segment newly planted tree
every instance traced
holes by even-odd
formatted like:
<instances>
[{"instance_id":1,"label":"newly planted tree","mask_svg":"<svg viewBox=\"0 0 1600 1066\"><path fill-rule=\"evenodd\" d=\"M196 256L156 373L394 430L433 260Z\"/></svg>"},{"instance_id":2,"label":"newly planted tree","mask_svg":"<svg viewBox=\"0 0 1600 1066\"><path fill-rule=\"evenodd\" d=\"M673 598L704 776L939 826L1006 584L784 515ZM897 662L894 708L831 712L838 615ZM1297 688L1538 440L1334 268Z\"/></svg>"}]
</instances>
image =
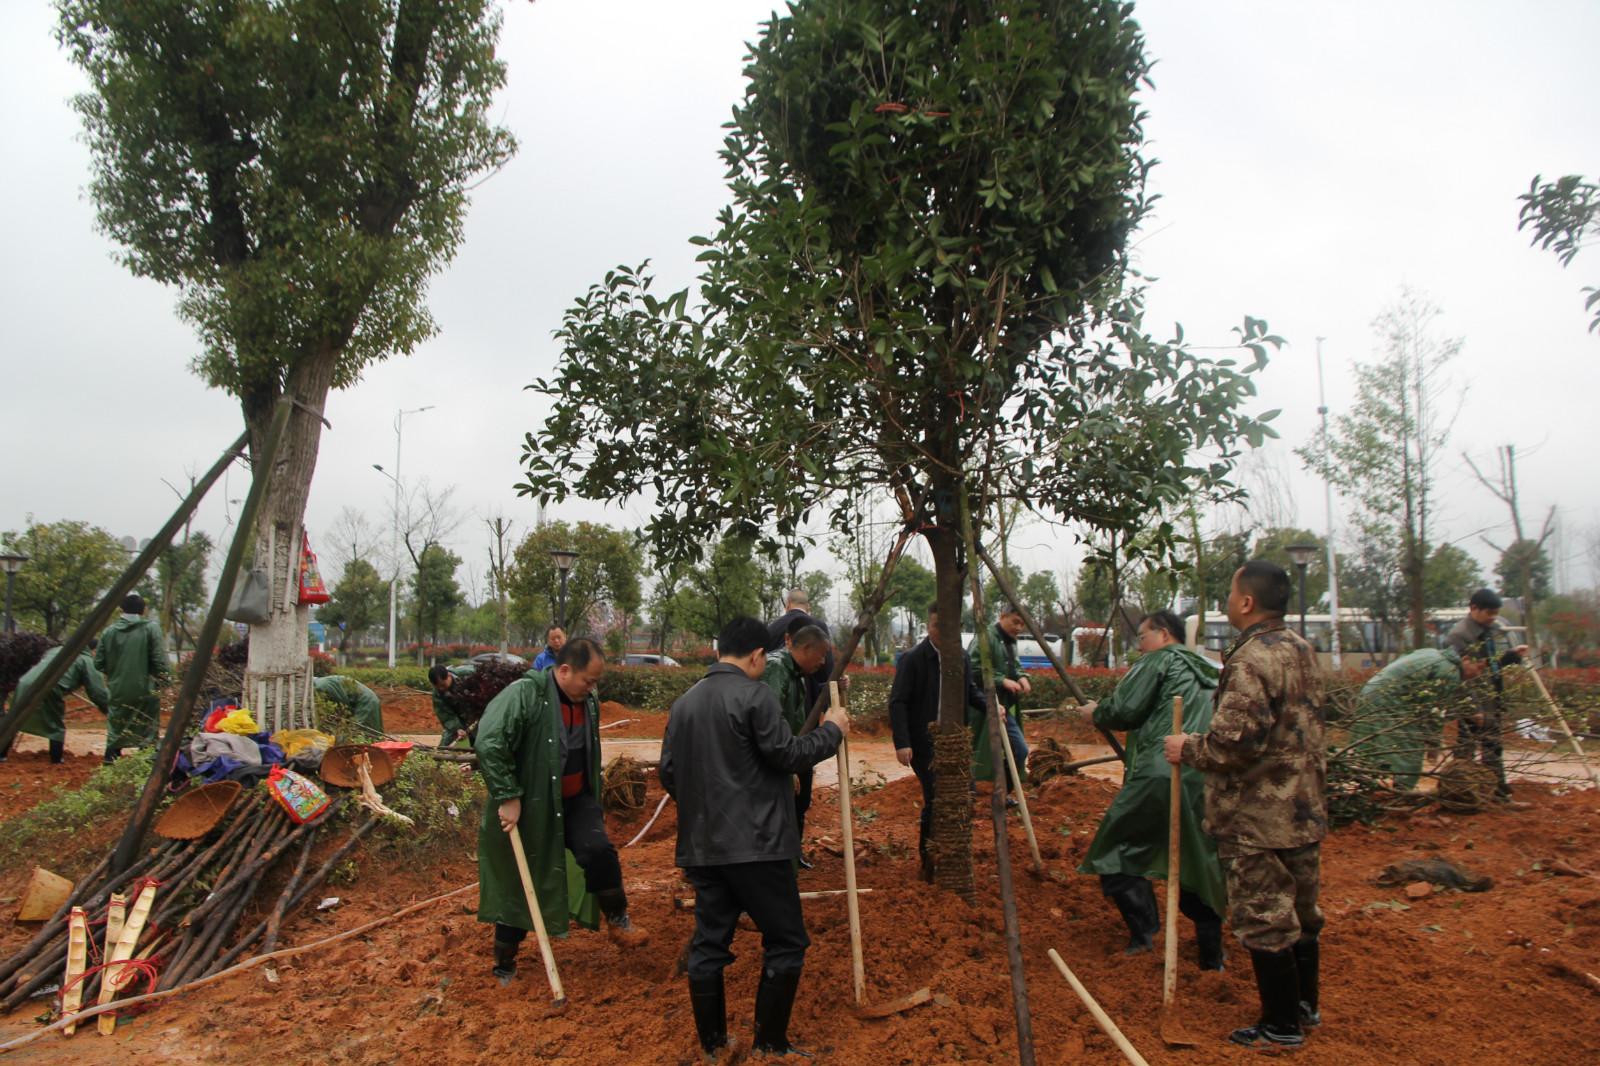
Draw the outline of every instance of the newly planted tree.
<instances>
[{"instance_id":1,"label":"newly planted tree","mask_svg":"<svg viewBox=\"0 0 1600 1066\"><path fill-rule=\"evenodd\" d=\"M130 270L178 288L180 314L194 325L202 342L196 372L237 398L258 453L280 397L295 403L255 528L257 566L271 574L272 614L252 635L248 683L254 691L298 697L292 682L305 671L307 612L291 591L328 390L353 385L371 362L413 349L436 329L423 300L427 282L459 245L470 182L509 158L513 140L487 116L505 69L494 53L501 19L487 0L394 0L388 3L327 3L320 0L236 0L200 6L178 0L58 0L60 39L89 78L90 89L76 100L94 160L91 188L102 228L120 245Z\"/></svg>"},{"instance_id":2,"label":"newly planted tree","mask_svg":"<svg viewBox=\"0 0 1600 1066\"><path fill-rule=\"evenodd\" d=\"M1269 431L1244 411L1271 338L1259 320L1247 319L1241 340L1254 354L1243 368L1149 337L1124 247L1148 207L1138 90L1148 70L1141 34L1125 7L1100 3L960 0L946 5L810 0L773 19L751 51L746 95L734 112L723 151L732 201L701 245L700 307L683 292L658 297L644 268L615 270L574 304L558 334L565 351L558 373L534 388L553 399L552 415L526 443L524 492L546 499L651 497L654 504L645 532L663 560L691 559L726 532L788 542L821 510L846 533L863 487L895 502L903 531L923 536L931 552L941 613L959 618L966 562L958 512L963 492L980 522L1001 499L1021 499L1031 510L1117 529L1225 481L1236 447ZM966 789L969 772L958 629L941 630L944 679L937 760L941 789L960 800L936 810L940 883L969 896L973 890ZM1148 541L1154 551L1171 545L1172 529L1159 524Z\"/></svg>"}]
</instances>

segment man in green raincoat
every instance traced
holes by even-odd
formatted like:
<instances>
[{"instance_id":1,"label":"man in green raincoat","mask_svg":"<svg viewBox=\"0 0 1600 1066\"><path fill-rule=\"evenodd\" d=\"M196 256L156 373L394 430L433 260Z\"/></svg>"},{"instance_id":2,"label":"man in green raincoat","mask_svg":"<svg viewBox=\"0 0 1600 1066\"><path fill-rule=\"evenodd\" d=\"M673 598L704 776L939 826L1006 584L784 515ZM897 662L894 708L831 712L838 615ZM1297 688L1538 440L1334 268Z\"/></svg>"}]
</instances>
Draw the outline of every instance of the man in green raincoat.
<instances>
[{"instance_id":1,"label":"man in green raincoat","mask_svg":"<svg viewBox=\"0 0 1600 1066\"><path fill-rule=\"evenodd\" d=\"M1103 893L1115 903L1129 929L1128 956L1149 951L1161 921L1150 879L1167 877L1172 772L1162 753L1162 739L1171 733L1173 698L1182 697L1184 733L1209 730L1219 667L1183 644L1183 622L1166 609L1145 615L1138 624L1139 658L1109 697L1079 710L1098 727L1127 732L1123 785L1105 814L1079 872L1100 874ZM1181 775L1183 798L1180 831L1180 910L1195 924L1200 968L1214 970L1224 969L1221 920L1226 901L1225 882L1214 843L1201 828L1204 782L1202 773L1186 768Z\"/></svg>"},{"instance_id":2,"label":"man in green raincoat","mask_svg":"<svg viewBox=\"0 0 1600 1066\"><path fill-rule=\"evenodd\" d=\"M439 747L448 747L463 739L470 740L470 734L463 715L463 708L455 692L455 686L458 681L475 673L475 668L470 664L448 667L442 664L436 664L430 668L428 676L432 690L432 708L442 728Z\"/></svg>"},{"instance_id":3,"label":"man in green raincoat","mask_svg":"<svg viewBox=\"0 0 1600 1066\"><path fill-rule=\"evenodd\" d=\"M331 675L314 679L314 688L317 694L344 709L359 726L373 733L384 733L381 701L371 689L352 678L340 675Z\"/></svg>"},{"instance_id":4,"label":"man in green raincoat","mask_svg":"<svg viewBox=\"0 0 1600 1066\"><path fill-rule=\"evenodd\" d=\"M1398 790L1414 789L1423 764L1425 751L1439 745L1445 710L1465 701L1462 679L1473 680L1485 669L1482 659L1464 659L1455 649L1419 648L1393 661L1363 685L1350 730L1350 751L1356 765L1378 772L1392 774L1394 787Z\"/></svg>"},{"instance_id":5,"label":"man in green raincoat","mask_svg":"<svg viewBox=\"0 0 1600 1066\"><path fill-rule=\"evenodd\" d=\"M588 928L598 928L597 911L605 915L612 940L625 947L643 947L649 937L630 921L618 854L607 836L601 802L599 711L595 688L606 665L599 645L589 638L573 638L560 650L555 667L534 677L518 679L490 701L478 726L474 747L488 795L478 841L480 881L479 920L495 925L493 974L505 986L515 974L518 946L533 926L508 833L520 834L546 930L550 936L565 936L571 918Z\"/></svg>"},{"instance_id":6,"label":"man in green raincoat","mask_svg":"<svg viewBox=\"0 0 1600 1066\"><path fill-rule=\"evenodd\" d=\"M984 662L981 645L986 642L988 649L988 665L993 672L996 695L1000 704L1011 750L1019 772L1025 772L1028 749L1021 726L1020 701L1031 692L1031 683L1021 665L1017 650L1017 638L1026 626L1020 611L1012 604L1003 604L997 622L974 637L966 650L981 684ZM997 780L988 735L988 713L970 714L968 723L974 734L973 780ZM1007 806L1016 806L1015 799L1007 799ZM1003 780L1011 781L1008 769Z\"/></svg>"},{"instance_id":7,"label":"man in green raincoat","mask_svg":"<svg viewBox=\"0 0 1600 1066\"><path fill-rule=\"evenodd\" d=\"M821 669L829 656L831 642L822 629L803 616L794 619L784 638L785 648L768 656L762 679L777 697L784 718L793 733L799 734L810 709L806 701L807 679ZM795 801L797 828L803 849L805 820L811 802L814 768L808 767L796 772L797 791ZM813 864L806 859L803 851L798 861L802 869L811 869Z\"/></svg>"},{"instance_id":8,"label":"man in green raincoat","mask_svg":"<svg viewBox=\"0 0 1600 1066\"><path fill-rule=\"evenodd\" d=\"M80 653L51 691L45 694L27 721L20 726L20 731L48 739L50 764L61 764L64 759L65 724L64 716L66 696L80 687L103 715L108 712L110 701L109 692L89 652ZM13 707L19 706L61 651L59 646L45 651L39 662L27 671L19 681L12 702ZM9 755L10 742L0 753L0 761Z\"/></svg>"},{"instance_id":9,"label":"man in green raincoat","mask_svg":"<svg viewBox=\"0 0 1600 1066\"><path fill-rule=\"evenodd\" d=\"M121 617L102 633L94 662L107 681L110 702L104 762L110 764L118 758L125 747L146 747L155 743L159 720L159 698L154 690L165 684L169 670L164 636L156 622L145 617L145 602L136 592L124 598Z\"/></svg>"}]
</instances>

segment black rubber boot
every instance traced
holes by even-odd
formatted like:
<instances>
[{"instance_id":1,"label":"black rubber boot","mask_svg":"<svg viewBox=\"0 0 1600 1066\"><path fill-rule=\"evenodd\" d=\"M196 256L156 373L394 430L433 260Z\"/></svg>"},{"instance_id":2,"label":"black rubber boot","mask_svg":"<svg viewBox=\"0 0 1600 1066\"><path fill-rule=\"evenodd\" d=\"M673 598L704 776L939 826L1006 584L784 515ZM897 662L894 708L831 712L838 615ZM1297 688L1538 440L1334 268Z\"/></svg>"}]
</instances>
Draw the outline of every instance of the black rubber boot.
<instances>
[{"instance_id":1,"label":"black rubber boot","mask_svg":"<svg viewBox=\"0 0 1600 1066\"><path fill-rule=\"evenodd\" d=\"M493 943L493 965L492 974L498 980L502 987L508 986L517 972L516 956L520 945L496 939Z\"/></svg>"},{"instance_id":2,"label":"black rubber boot","mask_svg":"<svg viewBox=\"0 0 1600 1066\"><path fill-rule=\"evenodd\" d=\"M723 975L720 971L712 976L688 979L691 1003L697 1032L701 1046L707 1056L713 1056L728 1043Z\"/></svg>"},{"instance_id":3,"label":"black rubber boot","mask_svg":"<svg viewBox=\"0 0 1600 1066\"><path fill-rule=\"evenodd\" d=\"M606 920L610 939L621 947L635 948L645 946L649 940L648 934L634 924L629 916L626 895L621 887L596 892L595 896L599 907Z\"/></svg>"},{"instance_id":4,"label":"black rubber boot","mask_svg":"<svg viewBox=\"0 0 1600 1066\"><path fill-rule=\"evenodd\" d=\"M1305 1040L1298 1020L1300 998L1297 962L1292 948L1276 952L1252 950L1251 954L1262 1011L1260 1020L1254 1025L1233 1031L1229 1038L1232 1043L1259 1048L1298 1048Z\"/></svg>"},{"instance_id":5,"label":"black rubber boot","mask_svg":"<svg viewBox=\"0 0 1600 1066\"><path fill-rule=\"evenodd\" d=\"M1160 928L1160 918L1150 883L1142 879L1132 879L1117 886L1114 891L1106 893L1119 910L1130 932L1130 939L1123 953L1129 956L1141 954L1152 950L1154 933Z\"/></svg>"},{"instance_id":6,"label":"black rubber boot","mask_svg":"<svg viewBox=\"0 0 1600 1066\"><path fill-rule=\"evenodd\" d=\"M1313 937L1300 940L1292 948L1297 967L1299 987L1299 1017L1302 1028L1315 1028L1321 1024L1319 1005L1319 973L1320 951L1318 938Z\"/></svg>"},{"instance_id":7,"label":"black rubber boot","mask_svg":"<svg viewBox=\"0 0 1600 1066\"><path fill-rule=\"evenodd\" d=\"M810 1054L791 1045L787 1031L800 977L800 972L777 974L764 969L758 986L755 1003L755 1031L754 1050L770 1056L791 1055L810 1058Z\"/></svg>"},{"instance_id":8,"label":"black rubber boot","mask_svg":"<svg viewBox=\"0 0 1600 1066\"><path fill-rule=\"evenodd\" d=\"M1198 962L1200 970L1225 971L1225 957L1221 922L1203 922L1195 924L1198 952Z\"/></svg>"},{"instance_id":9,"label":"black rubber boot","mask_svg":"<svg viewBox=\"0 0 1600 1066\"><path fill-rule=\"evenodd\" d=\"M64 740L49 740L49 762L52 764L62 764L64 760Z\"/></svg>"}]
</instances>

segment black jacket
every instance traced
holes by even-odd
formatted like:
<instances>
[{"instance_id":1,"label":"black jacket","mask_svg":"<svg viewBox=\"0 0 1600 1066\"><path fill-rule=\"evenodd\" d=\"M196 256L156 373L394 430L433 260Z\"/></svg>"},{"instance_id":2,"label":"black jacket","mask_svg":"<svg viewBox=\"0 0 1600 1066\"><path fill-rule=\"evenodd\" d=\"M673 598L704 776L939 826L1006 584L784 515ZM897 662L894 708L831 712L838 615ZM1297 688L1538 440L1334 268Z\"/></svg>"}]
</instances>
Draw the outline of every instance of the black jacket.
<instances>
[{"instance_id":1,"label":"black jacket","mask_svg":"<svg viewBox=\"0 0 1600 1066\"><path fill-rule=\"evenodd\" d=\"M913 747L913 741L932 746L928 726L937 721L940 684L940 658L932 643L926 638L898 659L889 700L890 721L895 749ZM969 656L963 651L964 686L969 710L985 711L986 701L982 688L977 685Z\"/></svg>"},{"instance_id":2,"label":"black jacket","mask_svg":"<svg viewBox=\"0 0 1600 1066\"><path fill-rule=\"evenodd\" d=\"M802 738L793 735L770 688L729 664L713 664L705 677L674 703L669 715L660 755L659 776L665 790L675 798L678 808L677 866L708 866L798 858L800 851L791 775L835 754L842 738L838 727L826 722Z\"/></svg>"}]
</instances>

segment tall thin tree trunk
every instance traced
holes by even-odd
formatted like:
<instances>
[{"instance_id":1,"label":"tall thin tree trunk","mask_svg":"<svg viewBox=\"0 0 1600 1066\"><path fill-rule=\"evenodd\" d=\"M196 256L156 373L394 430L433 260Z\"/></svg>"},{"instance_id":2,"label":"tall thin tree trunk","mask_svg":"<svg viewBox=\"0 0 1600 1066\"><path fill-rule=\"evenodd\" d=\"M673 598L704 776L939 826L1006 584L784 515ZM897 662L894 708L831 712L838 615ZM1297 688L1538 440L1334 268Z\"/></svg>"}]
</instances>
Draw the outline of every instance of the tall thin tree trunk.
<instances>
[{"instance_id":1,"label":"tall thin tree trunk","mask_svg":"<svg viewBox=\"0 0 1600 1066\"><path fill-rule=\"evenodd\" d=\"M958 550L960 532L952 525L956 515L947 513L936 526L923 530L934 562L936 597L941 622L936 646L940 657L940 694L938 728L935 737L934 767L936 776L931 849L937 885L971 902L975 897L971 832L971 736L966 723L966 691L961 626L964 573ZM946 499L954 500L953 488Z\"/></svg>"}]
</instances>

